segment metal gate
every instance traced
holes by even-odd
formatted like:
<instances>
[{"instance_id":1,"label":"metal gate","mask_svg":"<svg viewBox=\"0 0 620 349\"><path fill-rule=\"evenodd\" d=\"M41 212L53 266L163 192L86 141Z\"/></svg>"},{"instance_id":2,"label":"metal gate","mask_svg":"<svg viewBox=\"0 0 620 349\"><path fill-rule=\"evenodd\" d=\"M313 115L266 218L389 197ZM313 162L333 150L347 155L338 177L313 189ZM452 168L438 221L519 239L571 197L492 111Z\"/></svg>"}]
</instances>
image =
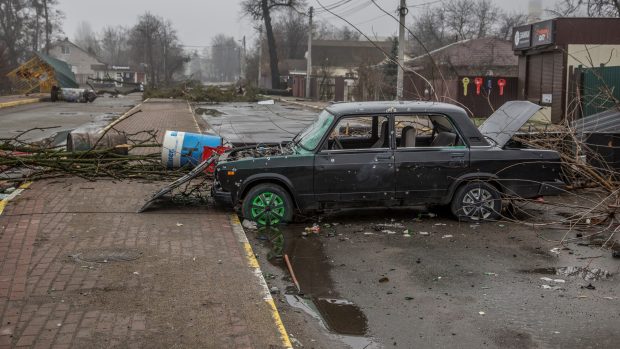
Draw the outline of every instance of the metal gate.
<instances>
[{"instance_id":1,"label":"metal gate","mask_svg":"<svg viewBox=\"0 0 620 349\"><path fill-rule=\"evenodd\" d=\"M588 116L620 105L620 67L599 67L595 68L588 68L582 69L582 91L581 91L583 111L583 116Z\"/></svg>"}]
</instances>

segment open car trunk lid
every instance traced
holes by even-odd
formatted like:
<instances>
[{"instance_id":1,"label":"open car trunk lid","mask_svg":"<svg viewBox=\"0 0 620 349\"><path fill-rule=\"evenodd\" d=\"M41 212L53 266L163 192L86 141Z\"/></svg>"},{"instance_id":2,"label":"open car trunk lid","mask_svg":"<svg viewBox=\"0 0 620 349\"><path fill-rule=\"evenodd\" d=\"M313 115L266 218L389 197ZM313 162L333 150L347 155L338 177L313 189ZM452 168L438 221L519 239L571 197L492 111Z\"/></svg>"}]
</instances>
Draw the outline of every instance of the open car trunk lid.
<instances>
[{"instance_id":1,"label":"open car trunk lid","mask_svg":"<svg viewBox=\"0 0 620 349\"><path fill-rule=\"evenodd\" d=\"M485 136L493 140L500 147L504 147L506 144L514 135L535 113L539 111L542 107L528 101L508 101L497 110L479 127L479 131Z\"/></svg>"}]
</instances>

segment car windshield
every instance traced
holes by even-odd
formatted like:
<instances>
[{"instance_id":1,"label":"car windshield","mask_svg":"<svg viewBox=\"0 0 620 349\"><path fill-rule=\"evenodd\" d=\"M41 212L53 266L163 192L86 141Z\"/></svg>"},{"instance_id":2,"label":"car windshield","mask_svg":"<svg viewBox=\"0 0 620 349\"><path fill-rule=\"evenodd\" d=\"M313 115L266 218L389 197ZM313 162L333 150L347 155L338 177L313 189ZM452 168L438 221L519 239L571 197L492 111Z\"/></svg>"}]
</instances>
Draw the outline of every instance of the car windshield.
<instances>
[{"instance_id":1,"label":"car windshield","mask_svg":"<svg viewBox=\"0 0 620 349\"><path fill-rule=\"evenodd\" d=\"M296 147L296 152L301 153L307 153L311 152L315 149L325 133L329 129L335 117L327 111L322 111L319 115L315 122L302 131L299 135L295 137L293 141Z\"/></svg>"}]
</instances>

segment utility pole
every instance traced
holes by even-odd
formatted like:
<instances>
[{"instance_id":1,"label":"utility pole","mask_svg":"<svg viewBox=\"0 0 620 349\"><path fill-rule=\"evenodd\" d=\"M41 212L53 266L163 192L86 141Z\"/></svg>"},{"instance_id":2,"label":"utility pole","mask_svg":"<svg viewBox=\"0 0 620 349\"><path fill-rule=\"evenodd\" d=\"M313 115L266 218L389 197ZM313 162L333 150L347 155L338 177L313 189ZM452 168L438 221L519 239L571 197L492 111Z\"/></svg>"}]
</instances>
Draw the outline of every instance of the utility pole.
<instances>
[{"instance_id":1,"label":"utility pole","mask_svg":"<svg viewBox=\"0 0 620 349\"><path fill-rule=\"evenodd\" d=\"M263 30L262 24L259 28L259 56L258 73L258 77L257 86L259 89L261 84L262 64L262 40L263 42L262 33L262 28Z\"/></svg>"},{"instance_id":2,"label":"utility pole","mask_svg":"<svg viewBox=\"0 0 620 349\"><path fill-rule=\"evenodd\" d=\"M397 82L397 100L403 100L404 72L403 68L405 63L404 60L405 33L405 18L408 12L408 9L406 4L406 0L400 0L400 6L398 10L399 14L399 29L398 52L398 59Z\"/></svg>"},{"instance_id":3,"label":"utility pole","mask_svg":"<svg viewBox=\"0 0 620 349\"><path fill-rule=\"evenodd\" d=\"M313 7L309 7L309 22L308 39L307 60L306 83L305 87L306 91L305 95L307 99L311 98L311 85L312 63L312 48L313 26Z\"/></svg>"},{"instance_id":4,"label":"utility pole","mask_svg":"<svg viewBox=\"0 0 620 349\"><path fill-rule=\"evenodd\" d=\"M247 59L246 52L246 38L244 34L242 41L242 54L241 52L242 57L240 62L241 68L241 77L244 81L246 77L246 71L247 67L246 60Z\"/></svg>"}]
</instances>

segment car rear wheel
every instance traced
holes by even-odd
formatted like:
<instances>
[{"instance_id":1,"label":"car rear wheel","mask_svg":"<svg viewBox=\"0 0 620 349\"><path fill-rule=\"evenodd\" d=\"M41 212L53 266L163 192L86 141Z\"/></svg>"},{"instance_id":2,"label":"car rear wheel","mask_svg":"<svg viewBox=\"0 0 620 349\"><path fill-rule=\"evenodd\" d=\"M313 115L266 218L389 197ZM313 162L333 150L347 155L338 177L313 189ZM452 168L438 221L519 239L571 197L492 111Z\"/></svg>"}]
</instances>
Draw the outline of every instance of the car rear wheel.
<instances>
[{"instance_id":1,"label":"car rear wheel","mask_svg":"<svg viewBox=\"0 0 620 349\"><path fill-rule=\"evenodd\" d=\"M480 181L475 181L464 184L456 191L451 204L451 210L455 217L462 221L477 221L496 220L501 217L502 202L500 193L490 184Z\"/></svg>"},{"instance_id":2,"label":"car rear wheel","mask_svg":"<svg viewBox=\"0 0 620 349\"><path fill-rule=\"evenodd\" d=\"M291 222L293 217L293 205L289 194L281 186L274 184L267 183L265 184L260 184L250 189L244 198L242 204L242 214L244 218L254 221L259 225L266 226L278 225L278 224Z\"/></svg>"}]
</instances>

